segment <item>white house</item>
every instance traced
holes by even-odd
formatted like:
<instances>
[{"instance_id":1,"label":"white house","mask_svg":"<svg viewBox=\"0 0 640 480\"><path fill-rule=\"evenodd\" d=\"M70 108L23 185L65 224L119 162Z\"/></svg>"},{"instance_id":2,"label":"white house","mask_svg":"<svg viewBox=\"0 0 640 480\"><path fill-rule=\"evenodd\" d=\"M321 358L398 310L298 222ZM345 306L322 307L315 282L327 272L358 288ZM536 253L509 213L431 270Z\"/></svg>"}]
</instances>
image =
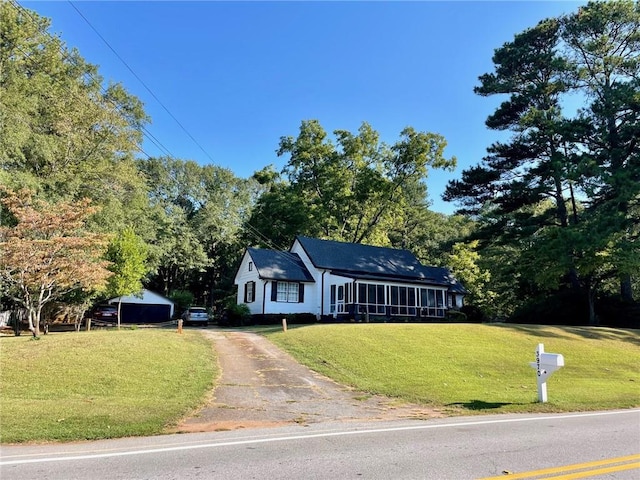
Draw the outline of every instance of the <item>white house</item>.
<instances>
[{"instance_id":1,"label":"white house","mask_svg":"<svg viewBox=\"0 0 640 480\"><path fill-rule=\"evenodd\" d=\"M237 304L247 304L252 315L289 314L313 314L319 319L328 317L359 320L370 317L443 318L448 310L461 308L466 291L446 268L423 266L409 250L403 250L297 236L289 252L252 248L247 248L235 278L238 289Z\"/></svg>"}]
</instances>

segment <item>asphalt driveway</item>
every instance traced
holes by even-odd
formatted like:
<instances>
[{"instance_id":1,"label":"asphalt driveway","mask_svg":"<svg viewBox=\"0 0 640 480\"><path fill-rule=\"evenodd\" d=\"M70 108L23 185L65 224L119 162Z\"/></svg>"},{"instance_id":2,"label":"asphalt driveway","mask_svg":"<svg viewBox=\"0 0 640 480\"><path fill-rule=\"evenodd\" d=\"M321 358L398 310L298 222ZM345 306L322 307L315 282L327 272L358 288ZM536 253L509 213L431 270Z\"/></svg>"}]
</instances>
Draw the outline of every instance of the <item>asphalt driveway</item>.
<instances>
[{"instance_id":1,"label":"asphalt driveway","mask_svg":"<svg viewBox=\"0 0 640 480\"><path fill-rule=\"evenodd\" d=\"M438 411L415 405L401 404L397 400L379 396L372 396L338 384L298 363L289 355L275 346L263 337L255 333L223 330L203 330L204 334L211 339L217 352L221 374L217 387L212 391L209 402L198 412L178 424L172 432L197 432L298 424L303 425L321 422L341 422L359 420L387 420L399 418L411 419L430 418L442 416Z\"/></svg>"}]
</instances>

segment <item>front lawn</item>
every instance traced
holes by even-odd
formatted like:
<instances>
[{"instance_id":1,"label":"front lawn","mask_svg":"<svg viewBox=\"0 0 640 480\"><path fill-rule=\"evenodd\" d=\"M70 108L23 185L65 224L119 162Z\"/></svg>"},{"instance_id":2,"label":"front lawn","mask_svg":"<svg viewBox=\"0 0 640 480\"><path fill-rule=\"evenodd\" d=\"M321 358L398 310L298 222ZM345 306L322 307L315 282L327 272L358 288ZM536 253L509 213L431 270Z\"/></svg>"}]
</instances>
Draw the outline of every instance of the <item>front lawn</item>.
<instances>
[{"instance_id":1,"label":"front lawn","mask_svg":"<svg viewBox=\"0 0 640 480\"><path fill-rule=\"evenodd\" d=\"M0 395L0 438L1 442L60 441L157 434L202 403L206 393L212 386L217 374L215 358L211 342L198 333L186 331L181 336L173 330L157 330L140 329L130 330L49 334L33 341L31 336L0 337L1 390Z\"/></svg>"},{"instance_id":2,"label":"front lawn","mask_svg":"<svg viewBox=\"0 0 640 480\"><path fill-rule=\"evenodd\" d=\"M287 350L301 362L337 381L367 392L395 397L405 401L430 405L451 413L574 411L640 407L640 331L604 328L552 327L529 325L486 324L338 324L292 328L285 332L264 333L270 340ZM566 365L551 376L547 383L549 403L537 404L536 370L528 365L535 360L535 351L538 343L543 343L546 352L563 354Z\"/></svg>"}]
</instances>

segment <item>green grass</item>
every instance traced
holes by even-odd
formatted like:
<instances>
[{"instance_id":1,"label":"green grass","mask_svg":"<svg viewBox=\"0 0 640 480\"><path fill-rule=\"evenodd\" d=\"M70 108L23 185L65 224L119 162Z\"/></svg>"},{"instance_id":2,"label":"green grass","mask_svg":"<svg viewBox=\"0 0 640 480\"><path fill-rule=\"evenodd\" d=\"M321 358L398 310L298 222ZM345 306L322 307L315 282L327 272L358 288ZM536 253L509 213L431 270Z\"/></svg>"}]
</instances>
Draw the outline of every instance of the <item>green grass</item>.
<instances>
[{"instance_id":1,"label":"green grass","mask_svg":"<svg viewBox=\"0 0 640 480\"><path fill-rule=\"evenodd\" d=\"M216 378L216 364L211 342L195 332L185 332L180 336L175 331L138 329L134 330L84 332L46 335L37 341L28 336L0 338L1 391L0 396L0 441L8 443L34 441L63 441L157 434L203 402L204 397Z\"/></svg>"},{"instance_id":2,"label":"green grass","mask_svg":"<svg viewBox=\"0 0 640 480\"><path fill-rule=\"evenodd\" d=\"M554 327L499 324L486 325L472 324L341 324L337 325L316 325L290 329L286 332L265 332L266 336L309 367L340 382L370 393L381 394L442 409L451 413L492 412L553 412L640 407L640 331L602 328ZM547 382L549 403L537 403L536 372L528 363L535 360L535 351L538 343L543 343L547 352L564 354L565 366L553 374Z\"/></svg>"},{"instance_id":3,"label":"green grass","mask_svg":"<svg viewBox=\"0 0 640 480\"><path fill-rule=\"evenodd\" d=\"M415 324L342 324L291 328L285 333L270 329L262 330L266 336L315 370L358 389L432 406L452 414L479 412L547 412L640 407L640 331L632 330L511 325ZM215 357L210 341L195 332L138 329L132 330L52 334L35 341L28 336L0 338L0 441L7 443L38 441L69 441L161 433L203 402L217 375ZM566 366L555 373L548 382L549 403L537 404L536 371L527 365L533 360L537 343L545 343L545 351L563 354Z\"/></svg>"}]
</instances>

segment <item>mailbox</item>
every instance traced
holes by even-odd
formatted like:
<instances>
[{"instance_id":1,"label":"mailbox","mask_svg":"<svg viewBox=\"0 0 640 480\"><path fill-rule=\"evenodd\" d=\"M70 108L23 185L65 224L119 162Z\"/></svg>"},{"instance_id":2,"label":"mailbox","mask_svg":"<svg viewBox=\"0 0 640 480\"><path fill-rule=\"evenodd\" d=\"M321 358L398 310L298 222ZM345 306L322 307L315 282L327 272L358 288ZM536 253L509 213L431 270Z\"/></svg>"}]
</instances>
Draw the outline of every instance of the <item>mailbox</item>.
<instances>
[{"instance_id":1,"label":"mailbox","mask_svg":"<svg viewBox=\"0 0 640 480\"><path fill-rule=\"evenodd\" d=\"M564 358L562 354L545 353L544 346L541 342L536 351L536 362L530 362L530 366L537 369L538 397L540 402L547 402L547 393L546 382L548 377L555 371L564 366Z\"/></svg>"},{"instance_id":2,"label":"mailbox","mask_svg":"<svg viewBox=\"0 0 640 480\"><path fill-rule=\"evenodd\" d=\"M562 354L542 353L540 355L540 364L541 368L549 369L555 367L555 369L564 366L564 359Z\"/></svg>"}]
</instances>

